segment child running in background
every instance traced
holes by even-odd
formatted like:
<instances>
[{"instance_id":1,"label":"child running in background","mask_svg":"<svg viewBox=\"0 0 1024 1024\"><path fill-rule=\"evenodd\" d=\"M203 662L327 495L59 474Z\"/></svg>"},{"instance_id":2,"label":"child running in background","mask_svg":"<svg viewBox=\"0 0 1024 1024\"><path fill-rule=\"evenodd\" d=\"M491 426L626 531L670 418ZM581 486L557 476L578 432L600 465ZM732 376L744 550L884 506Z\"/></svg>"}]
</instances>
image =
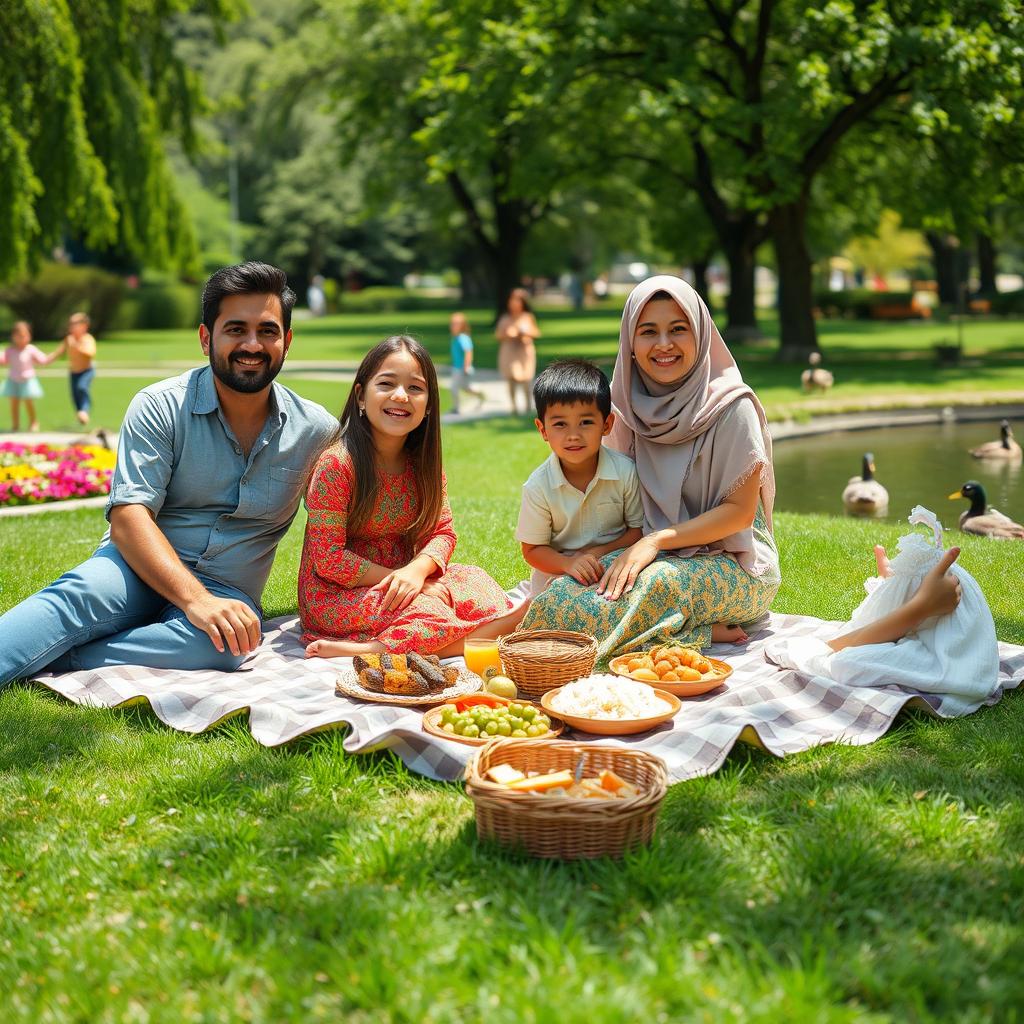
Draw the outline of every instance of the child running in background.
<instances>
[{"instance_id":1,"label":"child running in background","mask_svg":"<svg viewBox=\"0 0 1024 1024\"><path fill-rule=\"evenodd\" d=\"M479 407L485 401L485 394L482 389L474 389L471 384L474 371L473 362L474 348L468 321L463 313L457 312L450 317L452 379L451 385L452 413L459 414L460 393L465 392L475 397Z\"/></svg>"},{"instance_id":2,"label":"child running in background","mask_svg":"<svg viewBox=\"0 0 1024 1024\"><path fill-rule=\"evenodd\" d=\"M97 351L96 339L89 332L90 320L87 314L78 311L70 317L66 336L50 358L55 359L67 353L69 362L71 396L79 423L84 426L89 423L91 403L91 384L95 375L94 362Z\"/></svg>"},{"instance_id":3,"label":"child running in background","mask_svg":"<svg viewBox=\"0 0 1024 1024\"><path fill-rule=\"evenodd\" d=\"M381 341L362 361L341 417L341 439L319 458L305 496L308 516L298 579L299 609L307 657L334 657L383 652L459 655L466 637L496 637L517 627L526 607L513 608L502 587L480 568L450 563L457 542L442 467L438 387L435 369L426 350L413 338L401 334Z\"/></svg>"},{"instance_id":4,"label":"child running in background","mask_svg":"<svg viewBox=\"0 0 1024 1024\"><path fill-rule=\"evenodd\" d=\"M553 453L530 477L522 487L522 502L516 533L525 560L533 569L530 595L536 597L558 575L570 576L585 587L597 583L605 572L600 557L636 543L642 537L643 510L636 468L629 456L602 445L614 423L608 377L596 366L583 360L562 360L549 365L537 378L532 389L537 416L536 426Z\"/></svg>"},{"instance_id":5,"label":"child running in background","mask_svg":"<svg viewBox=\"0 0 1024 1024\"><path fill-rule=\"evenodd\" d=\"M38 432L39 428L34 401L43 397L43 391L35 370L36 365L45 365L56 359L56 353L46 355L32 343L31 326L25 321L17 321L11 331L11 344L0 355L0 364L8 366L8 376L0 393L11 399L11 410L12 430L16 432L20 430L20 404L24 401L29 419L29 431Z\"/></svg>"}]
</instances>

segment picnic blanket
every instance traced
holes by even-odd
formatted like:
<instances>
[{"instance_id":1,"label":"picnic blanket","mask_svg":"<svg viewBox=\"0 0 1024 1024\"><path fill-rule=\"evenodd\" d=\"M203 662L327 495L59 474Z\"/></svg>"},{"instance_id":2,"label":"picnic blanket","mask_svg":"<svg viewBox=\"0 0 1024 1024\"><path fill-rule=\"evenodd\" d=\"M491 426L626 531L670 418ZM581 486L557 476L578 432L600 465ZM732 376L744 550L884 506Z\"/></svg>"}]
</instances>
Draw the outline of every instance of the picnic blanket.
<instances>
[{"instance_id":1,"label":"picnic blanket","mask_svg":"<svg viewBox=\"0 0 1024 1024\"><path fill-rule=\"evenodd\" d=\"M197 734L232 716L247 713L252 736L263 745L276 746L318 730L348 725L344 748L352 753L390 748L416 773L442 780L458 779L476 748L422 732L422 709L372 704L335 695L335 680L343 660L303 659L297 617L267 622L262 645L236 673L189 672L128 666L37 677L36 681L79 705L109 708L147 702L160 720L176 729ZM840 625L808 617L772 614L745 648L721 645L711 653L735 667L725 686L704 696L684 700L683 709L670 723L642 735L619 738L592 737L566 731L564 737L608 745L643 748L665 759L673 783L715 772L738 741L751 742L780 757L831 742L865 746L885 734L903 708L914 707L940 718L957 717L942 695L924 694L898 687L874 688L844 686L776 667L765 659L763 648L772 638L806 636L835 637ZM1024 680L1024 647L1000 644L999 683L985 699L957 713L968 713L994 703Z\"/></svg>"}]
</instances>

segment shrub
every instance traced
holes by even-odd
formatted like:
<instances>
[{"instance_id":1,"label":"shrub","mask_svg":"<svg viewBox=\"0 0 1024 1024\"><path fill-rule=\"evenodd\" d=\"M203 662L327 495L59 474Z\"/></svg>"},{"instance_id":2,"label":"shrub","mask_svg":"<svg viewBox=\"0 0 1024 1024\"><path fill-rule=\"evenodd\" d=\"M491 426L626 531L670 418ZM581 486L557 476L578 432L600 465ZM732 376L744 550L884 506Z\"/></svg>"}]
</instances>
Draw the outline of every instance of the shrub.
<instances>
[{"instance_id":1,"label":"shrub","mask_svg":"<svg viewBox=\"0 0 1024 1024\"><path fill-rule=\"evenodd\" d=\"M339 312L368 312L385 313L405 311L450 310L458 307L459 301L457 296L422 295L401 287L389 286L375 286L356 291L339 291L336 300Z\"/></svg>"},{"instance_id":2,"label":"shrub","mask_svg":"<svg viewBox=\"0 0 1024 1024\"><path fill-rule=\"evenodd\" d=\"M42 340L60 339L65 335L68 317L75 311L87 311L91 320L91 333L99 335L110 327L123 297L124 287L120 277L94 267L49 263L42 266L37 275L0 288L0 302L8 306L16 318L30 321L35 338Z\"/></svg>"},{"instance_id":3,"label":"shrub","mask_svg":"<svg viewBox=\"0 0 1024 1024\"><path fill-rule=\"evenodd\" d=\"M125 303L124 315L119 320L119 326L128 329L170 329L195 327L199 322L201 313L200 290L197 286L159 280L142 282L139 287L130 293Z\"/></svg>"},{"instance_id":4,"label":"shrub","mask_svg":"<svg viewBox=\"0 0 1024 1024\"><path fill-rule=\"evenodd\" d=\"M1024 288L1018 290L993 294L989 296L991 303L991 313L999 315L1007 316L1016 315L1024 315Z\"/></svg>"},{"instance_id":5,"label":"shrub","mask_svg":"<svg viewBox=\"0 0 1024 1024\"><path fill-rule=\"evenodd\" d=\"M887 319L896 318L896 313L900 307L907 307L906 317L917 317L921 313L909 310L913 299L913 293L907 292L876 291L864 289L851 289L836 291L822 291L815 294L815 303L825 317L852 317L858 319Z\"/></svg>"}]
</instances>

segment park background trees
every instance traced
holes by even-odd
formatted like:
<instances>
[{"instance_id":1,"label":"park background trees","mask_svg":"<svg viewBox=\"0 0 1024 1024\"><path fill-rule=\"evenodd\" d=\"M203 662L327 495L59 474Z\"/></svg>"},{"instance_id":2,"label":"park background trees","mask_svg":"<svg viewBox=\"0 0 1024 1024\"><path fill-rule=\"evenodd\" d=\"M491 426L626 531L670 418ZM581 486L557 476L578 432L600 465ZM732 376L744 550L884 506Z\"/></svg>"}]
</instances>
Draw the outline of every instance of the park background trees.
<instances>
[{"instance_id":1,"label":"park background trees","mask_svg":"<svg viewBox=\"0 0 1024 1024\"><path fill-rule=\"evenodd\" d=\"M0 72L0 221L10 242L0 254L0 278L18 275L57 241L83 246L109 265L144 264L196 275L208 264L252 254L271 255L302 285L315 274L396 282L406 270L457 270L466 300L488 300L496 310L524 275L563 269L587 274L618 251L689 266L701 288L709 265L720 256L729 267L726 330L735 343L758 336L754 267L769 261L777 275L782 358L802 359L817 346L813 267L858 234L876 234L884 209L929 239L942 301L962 300L967 252L974 252L982 291L992 291L1000 242L1018 244L1024 155L1024 17L1018 5L998 0L838 0L823 7L803 0L627 0L611 5L593 0L311 0L288 6L264 0L122 5L103 0L88 19L84 0L47 0L19 21L4 7L0 27L29 60L3 62Z\"/></svg>"}]
</instances>

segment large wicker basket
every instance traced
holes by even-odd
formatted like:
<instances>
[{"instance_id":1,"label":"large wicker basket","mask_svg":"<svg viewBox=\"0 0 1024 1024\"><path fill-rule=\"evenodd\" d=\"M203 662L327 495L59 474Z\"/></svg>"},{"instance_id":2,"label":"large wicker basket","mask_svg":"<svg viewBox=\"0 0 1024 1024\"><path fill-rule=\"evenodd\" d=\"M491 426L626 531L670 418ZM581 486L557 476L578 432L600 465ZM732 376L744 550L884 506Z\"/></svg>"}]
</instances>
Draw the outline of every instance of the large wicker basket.
<instances>
[{"instance_id":1,"label":"large wicker basket","mask_svg":"<svg viewBox=\"0 0 1024 1024\"><path fill-rule=\"evenodd\" d=\"M573 742L542 743L502 738L487 743L466 766L466 791L474 801L478 836L537 857L569 860L602 857L619 857L629 849L650 842L655 830L657 815L669 781L663 760L646 752ZM639 795L614 801L546 797L514 791L485 779L485 772L494 765L506 762L521 771L550 772L575 768L580 754L585 753L584 772L588 777L608 768L639 788Z\"/></svg>"},{"instance_id":2,"label":"large wicker basket","mask_svg":"<svg viewBox=\"0 0 1024 1024\"><path fill-rule=\"evenodd\" d=\"M532 699L538 699L549 690L591 674L596 660L597 642L593 637L585 633L551 630L520 630L499 638L499 654L504 670L513 680L522 696Z\"/></svg>"}]
</instances>

